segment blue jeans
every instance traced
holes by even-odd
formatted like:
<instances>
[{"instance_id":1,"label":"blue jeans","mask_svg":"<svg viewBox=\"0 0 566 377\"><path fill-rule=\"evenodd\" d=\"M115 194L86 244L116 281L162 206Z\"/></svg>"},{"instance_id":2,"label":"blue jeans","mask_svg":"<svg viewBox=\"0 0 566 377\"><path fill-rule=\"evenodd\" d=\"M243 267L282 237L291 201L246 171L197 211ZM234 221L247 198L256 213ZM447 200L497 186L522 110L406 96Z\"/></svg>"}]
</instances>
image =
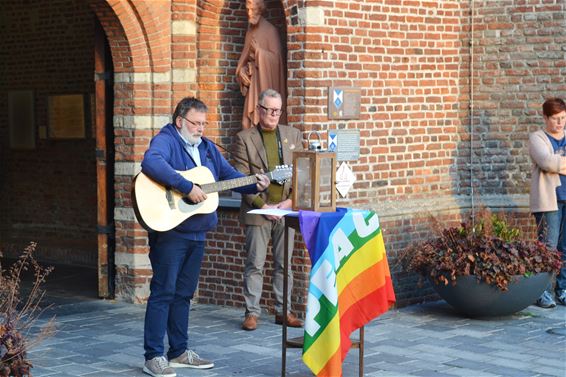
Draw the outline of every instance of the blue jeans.
<instances>
[{"instance_id":1,"label":"blue jeans","mask_svg":"<svg viewBox=\"0 0 566 377\"><path fill-rule=\"evenodd\" d=\"M556 249L561 253L562 265L559 273L556 278L556 282L555 291L558 293L566 289L566 270L565 266L566 256L566 202L558 202L558 210L556 211L534 213L536 221L538 238L548 246L549 248Z\"/></svg>"},{"instance_id":2,"label":"blue jeans","mask_svg":"<svg viewBox=\"0 0 566 377\"><path fill-rule=\"evenodd\" d=\"M155 357L164 355L164 337L166 332L169 340L169 348L167 355L169 359L177 357L186 351L188 342L188 326L190 302L197 287L204 250L204 241L196 241L185 239L172 232L154 233L149 234L150 252L149 256L153 272L150 288L150 295L147 303L144 328L144 339L145 359L149 360Z\"/></svg>"}]
</instances>

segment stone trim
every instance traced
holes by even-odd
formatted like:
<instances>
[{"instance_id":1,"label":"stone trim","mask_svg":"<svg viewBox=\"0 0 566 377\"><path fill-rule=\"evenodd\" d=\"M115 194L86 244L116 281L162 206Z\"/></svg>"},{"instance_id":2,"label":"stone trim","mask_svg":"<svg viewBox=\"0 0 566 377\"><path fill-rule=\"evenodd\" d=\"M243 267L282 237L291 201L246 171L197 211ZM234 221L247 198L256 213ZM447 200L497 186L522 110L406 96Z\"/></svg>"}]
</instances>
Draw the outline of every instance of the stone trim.
<instances>
[{"instance_id":1,"label":"stone trim","mask_svg":"<svg viewBox=\"0 0 566 377\"><path fill-rule=\"evenodd\" d=\"M139 162L134 162L126 161L124 162L116 162L115 165L115 175L118 176L132 176L132 177L141 171L141 163Z\"/></svg>"},{"instance_id":2,"label":"stone trim","mask_svg":"<svg viewBox=\"0 0 566 377\"><path fill-rule=\"evenodd\" d=\"M172 80L173 83L196 83L197 73L198 72L194 69L173 69L172 74L173 79Z\"/></svg>"},{"instance_id":3,"label":"stone trim","mask_svg":"<svg viewBox=\"0 0 566 377\"><path fill-rule=\"evenodd\" d=\"M114 76L114 82L117 83L169 83L171 80L171 72L169 71L167 72L134 72L116 73Z\"/></svg>"},{"instance_id":4,"label":"stone trim","mask_svg":"<svg viewBox=\"0 0 566 377\"><path fill-rule=\"evenodd\" d=\"M191 36L196 36L197 32L197 26L195 22L186 20L173 20L171 27L171 31L173 35L184 36L190 35Z\"/></svg>"},{"instance_id":5,"label":"stone trim","mask_svg":"<svg viewBox=\"0 0 566 377\"><path fill-rule=\"evenodd\" d=\"M158 129L171 122L171 115L156 115L152 116L146 115L129 116L123 115L115 115L113 122L115 128L134 129L142 130L147 129Z\"/></svg>"},{"instance_id":6,"label":"stone trim","mask_svg":"<svg viewBox=\"0 0 566 377\"><path fill-rule=\"evenodd\" d=\"M299 23L304 26L324 26L326 22L324 12L324 7L305 7L299 9L298 13Z\"/></svg>"},{"instance_id":7,"label":"stone trim","mask_svg":"<svg viewBox=\"0 0 566 377\"><path fill-rule=\"evenodd\" d=\"M141 253L143 254L138 253L132 254L133 253L115 252L115 264L117 267L122 266L126 266L131 269L151 269L151 264L147 253Z\"/></svg>"},{"instance_id":8,"label":"stone trim","mask_svg":"<svg viewBox=\"0 0 566 377\"><path fill-rule=\"evenodd\" d=\"M415 217L415 215L422 215L428 213L435 214L447 212L458 212L471 210L472 204L472 199L468 196L451 196L447 195L433 198L419 199L413 199L402 201L388 201L372 207L370 209L376 212L382 220L392 220ZM484 206L493 209L514 209L519 212L529 212L528 195L486 195L475 199L474 203L475 209Z\"/></svg>"},{"instance_id":9,"label":"stone trim","mask_svg":"<svg viewBox=\"0 0 566 377\"><path fill-rule=\"evenodd\" d=\"M132 207L115 207L114 212L114 220L117 221L132 221L130 222L136 221L134 211Z\"/></svg>"}]
</instances>

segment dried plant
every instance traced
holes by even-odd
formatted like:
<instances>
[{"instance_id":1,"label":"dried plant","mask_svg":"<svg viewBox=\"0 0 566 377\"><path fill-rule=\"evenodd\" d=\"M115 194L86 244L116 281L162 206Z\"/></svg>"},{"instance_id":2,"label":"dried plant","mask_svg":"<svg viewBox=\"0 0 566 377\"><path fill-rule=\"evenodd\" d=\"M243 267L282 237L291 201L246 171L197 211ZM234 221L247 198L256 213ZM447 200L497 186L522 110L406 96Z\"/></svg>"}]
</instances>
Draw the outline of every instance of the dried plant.
<instances>
[{"instance_id":1,"label":"dried plant","mask_svg":"<svg viewBox=\"0 0 566 377\"><path fill-rule=\"evenodd\" d=\"M5 270L0 261L0 376L31 376L32 363L27 359L27 351L34 345L54 332L54 316L38 330L33 329L36 325L37 320L46 308L40 306L45 293L42 287L48 274L52 271L52 267L43 267L35 260L33 253L37 246L36 242L31 242L17 260L13 263L9 269ZM22 295L22 274L29 270L33 272L34 279L31 286L25 296Z\"/></svg>"},{"instance_id":2,"label":"dried plant","mask_svg":"<svg viewBox=\"0 0 566 377\"><path fill-rule=\"evenodd\" d=\"M431 218L436 236L428 240L412 244L400 253L399 262L405 270L416 272L425 277L429 277L435 284L455 285L457 276L474 275L480 281L493 285L504 291L508 290L508 285L514 275L529 275L542 272L557 272L561 264L559 253L546 247L542 242L532 239L521 239L520 230L509 226L509 221L504 216L491 214L487 209L483 209L474 217L463 223L458 227L443 228L435 218Z\"/></svg>"}]
</instances>

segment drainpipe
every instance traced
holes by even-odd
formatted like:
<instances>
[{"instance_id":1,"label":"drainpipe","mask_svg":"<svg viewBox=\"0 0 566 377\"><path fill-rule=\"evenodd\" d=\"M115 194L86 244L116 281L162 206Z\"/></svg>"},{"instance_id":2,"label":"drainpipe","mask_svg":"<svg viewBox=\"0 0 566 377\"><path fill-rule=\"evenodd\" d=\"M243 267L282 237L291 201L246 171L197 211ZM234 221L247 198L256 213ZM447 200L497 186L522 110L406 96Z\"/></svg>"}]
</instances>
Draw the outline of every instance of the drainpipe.
<instances>
[{"instance_id":1,"label":"drainpipe","mask_svg":"<svg viewBox=\"0 0 566 377\"><path fill-rule=\"evenodd\" d=\"M469 57L470 55L469 91L469 115L470 137L470 174L471 196L471 207L472 223L475 215L475 201L474 197L475 193L474 188L474 168L473 146L474 136L473 116L474 112L474 84L473 80L474 64L474 9L474 0L470 0L470 37L469 44L470 50Z\"/></svg>"}]
</instances>

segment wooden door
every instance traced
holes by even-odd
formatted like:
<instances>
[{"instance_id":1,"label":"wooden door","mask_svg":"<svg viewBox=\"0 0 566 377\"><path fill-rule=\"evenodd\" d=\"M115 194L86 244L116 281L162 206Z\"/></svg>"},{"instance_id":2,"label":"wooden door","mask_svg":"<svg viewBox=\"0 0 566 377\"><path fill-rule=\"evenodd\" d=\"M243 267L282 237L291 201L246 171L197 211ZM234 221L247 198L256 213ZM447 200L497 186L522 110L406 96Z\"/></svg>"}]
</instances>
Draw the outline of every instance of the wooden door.
<instances>
[{"instance_id":1,"label":"wooden door","mask_svg":"<svg viewBox=\"0 0 566 377\"><path fill-rule=\"evenodd\" d=\"M112 298L114 294L114 266L115 232L113 215L114 211L114 143L112 119L113 111L113 69L110 48L102 27L97 19L95 30L95 118L96 152L97 190L97 211L98 255L98 295L102 298Z\"/></svg>"}]
</instances>

